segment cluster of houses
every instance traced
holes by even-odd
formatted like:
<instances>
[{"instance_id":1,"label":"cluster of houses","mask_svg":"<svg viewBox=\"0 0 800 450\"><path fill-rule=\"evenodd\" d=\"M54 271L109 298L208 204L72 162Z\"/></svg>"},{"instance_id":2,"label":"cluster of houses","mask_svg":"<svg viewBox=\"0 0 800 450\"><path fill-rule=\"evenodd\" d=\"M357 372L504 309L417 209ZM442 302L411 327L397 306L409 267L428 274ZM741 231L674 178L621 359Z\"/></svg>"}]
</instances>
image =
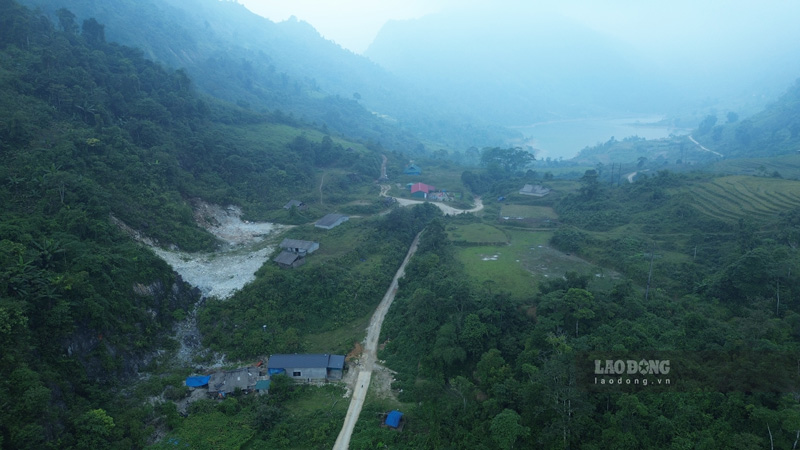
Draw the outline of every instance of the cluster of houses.
<instances>
[{"instance_id":1,"label":"cluster of houses","mask_svg":"<svg viewBox=\"0 0 800 450\"><path fill-rule=\"evenodd\" d=\"M295 380L308 382L317 381L330 381L342 379L345 365L345 356L328 354L276 354L269 357L265 366L261 361L255 365L231 370L215 372L209 375L187 377L185 382L187 387L207 389L210 396L218 398L223 398L227 395L238 390L244 393L268 393L272 376L285 375Z\"/></svg>"},{"instance_id":2,"label":"cluster of houses","mask_svg":"<svg viewBox=\"0 0 800 450\"><path fill-rule=\"evenodd\" d=\"M287 268L294 268L302 266L306 261L306 257L315 251L319 249L319 243L317 242L293 239L286 238L281 242L280 247L282 251L274 260L280 267Z\"/></svg>"},{"instance_id":3,"label":"cluster of houses","mask_svg":"<svg viewBox=\"0 0 800 450\"><path fill-rule=\"evenodd\" d=\"M280 245L281 252L273 261L282 268L294 268L302 266L306 263L306 257L319 249L319 243L317 242L294 239L284 239ZM349 220L349 216L342 214L330 213L315 222L315 227L320 229L329 230ZM282 207L286 210L297 210L304 211L309 207L306 204L297 200L291 200Z\"/></svg>"},{"instance_id":4,"label":"cluster of houses","mask_svg":"<svg viewBox=\"0 0 800 450\"><path fill-rule=\"evenodd\" d=\"M409 183L405 186L410 192L412 198L424 199L434 201L452 201L453 199L452 195L443 189L437 190L434 186L419 182L420 183Z\"/></svg>"}]
</instances>

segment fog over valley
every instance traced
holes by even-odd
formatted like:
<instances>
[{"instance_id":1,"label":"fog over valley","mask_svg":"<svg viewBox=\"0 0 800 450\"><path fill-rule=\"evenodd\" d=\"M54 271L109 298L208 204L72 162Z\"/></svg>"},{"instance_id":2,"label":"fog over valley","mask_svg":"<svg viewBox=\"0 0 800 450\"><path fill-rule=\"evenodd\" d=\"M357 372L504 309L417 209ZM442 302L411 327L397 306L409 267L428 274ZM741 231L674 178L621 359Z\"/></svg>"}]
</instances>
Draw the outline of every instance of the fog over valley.
<instances>
[{"instance_id":1,"label":"fog over valley","mask_svg":"<svg viewBox=\"0 0 800 450\"><path fill-rule=\"evenodd\" d=\"M639 115L662 115L666 120L664 137L670 127L683 128L694 126L707 114L735 111L742 117L753 113L785 91L800 71L800 33L794 24L800 13L798 2L646 2L618 1L601 3L580 1L558 2L427 2L425 7L411 3L405 11L390 1L383 17L366 3L353 1L337 6L336 23L371 24L387 21L373 38L367 31L353 47L391 72L413 83L416 94L443 102L462 114L507 126L519 127L558 120L583 119L635 119ZM325 29L329 26L319 9L301 2L293 8L297 17ZM269 17L270 5L242 1L248 7ZM358 7L371 12L364 19L356 19ZM333 30L324 37L337 41ZM595 145L593 138L582 145ZM562 157L571 151L560 151ZM614 134L599 138L604 141Z\"/></svg>"},{"instance_id":2,"label":"fog over valley","mask_svg":"<svg viewBox=\"0 0 800 450\"><path fill-rule=\"evenodd\" d=\"M800 449L800 0L728 1L536 0L0 0L0 449L132 450L201 449L498 449L743 450Z\"/></svg>"}]
</instances>

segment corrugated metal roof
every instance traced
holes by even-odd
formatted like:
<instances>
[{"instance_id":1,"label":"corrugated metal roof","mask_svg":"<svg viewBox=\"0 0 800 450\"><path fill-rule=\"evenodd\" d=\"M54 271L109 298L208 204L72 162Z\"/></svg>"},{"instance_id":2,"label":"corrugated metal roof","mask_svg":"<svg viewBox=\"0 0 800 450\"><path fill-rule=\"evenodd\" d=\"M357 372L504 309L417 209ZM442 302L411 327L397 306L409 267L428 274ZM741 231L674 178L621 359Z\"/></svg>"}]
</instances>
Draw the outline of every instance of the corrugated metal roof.
<instances>
[{"instance_id":1,"label":"corrugated metal roof","mask_svg":"<svg viewBox=\"0 0 800 450\"><path fill-rule=\"evenodd\" d=\"M320 368L343 369L345 359L344 355L314 354L278 354L271 355L268 361L268 369L294 368Z\"/></svg>"},{"instance_id":2,"label":"corrugated metal roof","mask_svg":"<svg viewBox=\"0 0 800 450\"><path fill-rule=\"evenodd\" d=\"M332 213L325 216L316 222L315 226L325 227L329 227L334 225L340 220L344 218L348 218L348 216L342 214Z\"/></svg>"},{"instance_id":3,"label":"corrugated metal roof","mask_svg":"<svg viewBox=\"0 0 800 450\"><path fill-rule=\"evenodd\" d=\"M300 201L296 200L292 199L294 200L291 200L282 208L287 209L291 209L291 207L299 207L304 205L304 203Z\"/></svg>"},{"instance_id":4,"label":"corrugated metal roof","mask_svg":"<svg viewBox=\"0 0 800 450\"><path fill-rule=\"evenodd\" d=\"M292 248L292 249L296 248L308 251L314 247L316 243L312 241L285 238L280 245L281 248Z\"/></svg>"},{"instance_id":5,"label":"corrugated metal roof","mask_svg":"<svg viewBox=\"0 0 800 450\"><path fill-rule=\"evenodd\" d=\"M287 265L292 265L297 259L302 257L300 255L287 251L283 251L273 260L277 263Z\"/></svg>"},{"instance_id":6,"label":"corrugated metal roof","mask_svg":"<svg viewBox=\"0 0 800 450\"><path fill-rule=\"evenodd\" d=\"M338 369L342 369L344 367L345 361L345 356L343 355L330 355L330 356L328 364L328 368Z\"/></svg>"},{"instance_id":7,"label":"corrugated metal roof","mask_svg":"<svg viewBox=\"0 0 800 450\"><path fill-rule=\"evenodd\" d=\"M427 185L423 183L417 183L413 185L412 185L410 191L411 189L411 193L414 193L420 191L427 193L430 191L435 189L435 187L433 186Z\"/></svg>"}]
</instances>

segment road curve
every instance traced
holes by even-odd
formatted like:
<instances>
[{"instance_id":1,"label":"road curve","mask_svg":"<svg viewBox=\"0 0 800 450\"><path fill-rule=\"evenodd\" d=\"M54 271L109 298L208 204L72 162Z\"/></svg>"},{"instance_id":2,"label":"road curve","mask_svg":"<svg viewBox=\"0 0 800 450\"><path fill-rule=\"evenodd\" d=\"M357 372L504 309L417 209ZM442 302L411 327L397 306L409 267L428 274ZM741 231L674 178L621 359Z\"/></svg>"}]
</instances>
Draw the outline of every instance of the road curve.
<instances>
[{"instance_id":1,"label":"road curve","mask_svg":"<svg viewBox=\"0 0 800 450\"><path fill-rule=\"evenodd\" d=\"M382 300L376 309L370 321L367 331L362 359L348 410L346 414L343 426L334 445L333 450L344 450L348 449L353 430L358 419L367 394L375 361L377 360L377 353L378 341L383 321L393 301L398 288L398 280L403 276L406 265L417 249L422 231L415 238L410 247L406 256L394 277Z\"/></svg>"},{"instance_id":2,"label":"road curve","mask_svg":"<svg viewBox=\"0 0 800 450\"><path fill-rule=\"evenodd\" d=\"M475 207L467 210L456 209L442 202L429 202L442 210L445 215L455 215L465 213L470 213L479 211L483 209L483 204L480 197L475 197ZM426 201L406 199L397 197L395 197L398 204L402 206L425 203ZM381 185L381 196L386 196L391 189L391 185Z\"/></svg>"}]
</instances>

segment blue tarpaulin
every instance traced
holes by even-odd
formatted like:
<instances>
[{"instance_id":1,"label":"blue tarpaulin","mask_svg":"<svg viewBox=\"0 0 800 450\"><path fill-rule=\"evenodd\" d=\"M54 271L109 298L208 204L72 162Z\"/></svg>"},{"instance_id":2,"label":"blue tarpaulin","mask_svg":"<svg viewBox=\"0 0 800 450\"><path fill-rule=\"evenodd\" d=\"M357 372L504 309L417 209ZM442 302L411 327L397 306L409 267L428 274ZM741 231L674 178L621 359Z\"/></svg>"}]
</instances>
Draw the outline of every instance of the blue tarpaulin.
<instances>
[{"instance_id":1,"label":"blue tarpaulin","mask_svg":"<svg viewBox=\"0 0 800 450\"><path fill-rule=\"evenodd\" d=\"M187 377L185 382L187 387L199 387L207 385L209 382L210 376L195 376L191 377Z\"/></svg>"},{"instance_id":2,"label":"blue tarpaulin","mask_svg":"<svg viewBox=\"0 0 800 450\"><path fill-rule=\"evenodd\" d=\"M392 410L387 416L385 421L386 425L395 428L399 426L403 413L396 410Z\"/></svg>"}]
</instances>

